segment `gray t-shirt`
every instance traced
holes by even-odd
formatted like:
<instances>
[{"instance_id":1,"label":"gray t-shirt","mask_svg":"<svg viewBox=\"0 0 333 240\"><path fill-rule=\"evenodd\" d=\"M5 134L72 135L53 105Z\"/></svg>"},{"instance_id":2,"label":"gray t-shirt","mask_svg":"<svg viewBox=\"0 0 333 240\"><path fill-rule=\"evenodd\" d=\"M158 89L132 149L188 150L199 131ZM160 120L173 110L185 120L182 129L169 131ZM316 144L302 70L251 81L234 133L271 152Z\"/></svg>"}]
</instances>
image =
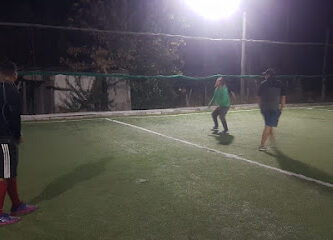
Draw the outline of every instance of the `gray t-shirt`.
<instances>
[{"instance_id":1,"label":"gray t-shirt","mask_svg":"<svg viewBox=\"0 0 333 240\"><path fill-rule=\"evenodd\" d=\"M286 91L284 87L280 81L273 78L271 78L262 82L259 88L258 95L261 99L261 104L260 106L261 110L277 110L279 109L279 105L281 101L281 96L285 96L286 95Z\"/></svg>"}]
</instances>

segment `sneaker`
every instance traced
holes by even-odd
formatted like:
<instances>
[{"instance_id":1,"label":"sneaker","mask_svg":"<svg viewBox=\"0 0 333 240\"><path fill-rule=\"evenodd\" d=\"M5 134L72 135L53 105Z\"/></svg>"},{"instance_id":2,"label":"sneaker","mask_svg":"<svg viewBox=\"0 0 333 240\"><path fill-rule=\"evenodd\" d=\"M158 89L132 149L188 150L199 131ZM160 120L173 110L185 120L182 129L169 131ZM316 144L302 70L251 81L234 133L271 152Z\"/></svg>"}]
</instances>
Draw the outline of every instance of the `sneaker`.
<instances>
[{"instance_id":1,"label":"sneaker","mask_svg":"<svg viewBox=\"0 0 333 240\"><path fill-rule=\"evenodd\" d=\"M0 226L4 225L13 224L21 220L20 219L19 217L13 217L8 214L4 213L0 214Z\"/></svg>"},{"instance_id":2,"label":"sneaker","mask_svg":"<svg viewBox=\"0 0 333 240\"><path fill-rule=\"evenodd\" d=\"M217 131L218 129L218 127L214 126L215 127L211 128L211 131Z\"/></svg>"},{"instance_id":3,"label":"sneaker","mask_svg":"<svg viewBox=\"0 0 333 240\"><path fill-rule=\"evenodd\" d=\"M15 207L12 207L11 210L11 216L15 216L24 215L35 211L36 209L37 211L37 206L33 205L28 205L22 202L19 206Z\"/></svg>"},{"instance_id":4,"label":"sneaker","mask_svg":"<svg viewBox=\"0 0 333 240\"><path fill-rule=\"evenodd\" d=\"M259 149L257 150L262 151L267 151L268 150L267 147L263 146L259 146Z\"/></svg>"},{"instance_id":5,"label":"sneaker","mask_svg":"<svg viewBox=\"0 0 333 240\"><path fill-rule=\"evenodd\" d=\"M225 130L220 133L221 135L226 134L228 134L228 130Z\"/></svg>"}]
</instances>

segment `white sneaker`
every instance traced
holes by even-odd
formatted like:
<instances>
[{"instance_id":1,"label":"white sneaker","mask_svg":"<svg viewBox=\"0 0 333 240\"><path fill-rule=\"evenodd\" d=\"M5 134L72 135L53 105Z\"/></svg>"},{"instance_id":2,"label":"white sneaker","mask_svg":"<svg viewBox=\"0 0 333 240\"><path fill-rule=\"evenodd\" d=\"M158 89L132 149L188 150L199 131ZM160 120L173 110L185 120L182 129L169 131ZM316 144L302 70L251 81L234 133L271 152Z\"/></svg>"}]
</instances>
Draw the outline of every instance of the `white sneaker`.
<instances>
[{"instance_id":1,"label":"white sneaker","mask_svg":"<svg viewBox=\"0 0 333 240\"><path fill-rule=\"evenodd\" d=\"M263 146L259 146L258 150L261 151L267 151L268 150L267 147Z\"/></svg>"}]
</instances>

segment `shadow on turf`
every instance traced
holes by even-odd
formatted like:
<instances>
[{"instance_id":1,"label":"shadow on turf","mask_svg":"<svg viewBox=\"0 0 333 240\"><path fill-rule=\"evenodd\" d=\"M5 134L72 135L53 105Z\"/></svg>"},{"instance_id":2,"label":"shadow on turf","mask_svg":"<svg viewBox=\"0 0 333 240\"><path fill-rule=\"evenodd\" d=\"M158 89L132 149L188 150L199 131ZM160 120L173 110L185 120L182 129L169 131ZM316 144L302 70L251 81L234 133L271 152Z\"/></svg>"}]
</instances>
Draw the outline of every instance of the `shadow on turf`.
<instances>
[{"instance_id":1,"label":"shadow on turf","mask_svg":"<svg viewBox=\"0 0 333 240\"><path fill-rule=\"evenodd\" d=\"M265 152L266 154L275 158L278 162L281 168L281 169L285 170L299 174L319 180L324 181L329 183L333 183L333 176L328 174L323 171L313 167L300 161L293 159L284 154L283 152L278 149L274 149L274 152Z\"/></svg>"},{"instance_id":2,"label":"shadow on turf","mask_svg":"<svg viewBox=\"0 0 333 240\"><path fill-rule=\"evenodd\" d=\"M46 200L50 200L58 196L72 188L77 184L81 182L89 180L101 174L105 169L106 164L108 160L106 157L96 162L93 162L81 165L74 169L70 172L57 178L46 186L44 190L40 194L30 201L32 204L36 204Z\"/></svg>"},{"instance_id":3,"label":"shadow on turf","mask_svg":"<svg viewBox=\"0 0 333 240\"><path fill-rule=\"evenodd\" d=\"M229 145L233 142L234 138L234 136L229 134L226 134L218 133L218 131L214 131L211 133L214 133L208 136L212 136L216 138L216 140L220 143L218 144L225 145Z\"/></svg>"}]
</instances>

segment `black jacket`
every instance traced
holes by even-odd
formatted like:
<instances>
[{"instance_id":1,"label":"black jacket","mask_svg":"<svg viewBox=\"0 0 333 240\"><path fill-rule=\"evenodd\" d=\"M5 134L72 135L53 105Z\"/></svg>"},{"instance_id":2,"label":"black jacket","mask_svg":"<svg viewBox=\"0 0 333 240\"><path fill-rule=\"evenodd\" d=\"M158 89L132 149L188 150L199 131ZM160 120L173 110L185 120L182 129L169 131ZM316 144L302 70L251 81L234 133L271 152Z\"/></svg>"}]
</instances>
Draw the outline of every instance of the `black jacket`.
<instances>
[{"instance_id":1,"label":"black jacket","mask_svg":"<svg viewBox=\"0 0 333 240\"><path fill-rule=\"evenodd\" d=\"M269 78L269 79L262 82L259 88L258 95L259 96L261 97L261 101L260 106L261 110L275 110L279 109L279 105L281 101L281 97L286 95L286 90L281 81L277 80L274 78Z\"/></svg>"},{"instance_id":2,"label":"black jacket","mask_svg":"<svg viewBox=\"0 0 333 240\"><path fill-rule=\"evenodd\" d=\"M0 80L0 134L0 138L5 138L10 137L17 141L21 138L21 101L19 92L14 84L2 82Z\"/></svg>"}]
</instances>

